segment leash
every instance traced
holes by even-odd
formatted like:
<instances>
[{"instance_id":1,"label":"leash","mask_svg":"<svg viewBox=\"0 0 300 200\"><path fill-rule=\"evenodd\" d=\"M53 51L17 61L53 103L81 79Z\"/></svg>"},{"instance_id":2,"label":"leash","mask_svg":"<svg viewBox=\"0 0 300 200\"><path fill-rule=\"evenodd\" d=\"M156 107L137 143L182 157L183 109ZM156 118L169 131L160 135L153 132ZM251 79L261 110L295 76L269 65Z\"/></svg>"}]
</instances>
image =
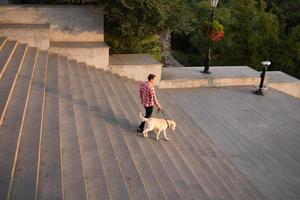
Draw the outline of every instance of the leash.
<instances>
[{"instance_id":1,"label":"leash","mask_svg":"<svg viewBox=\"0 0 300 200\"><path fill-rule=\"evenodd\" d=\"M164 110L161 110L161 112L167 124L168 128L170 128L170 126L168 120L167 121L166 116Z\"/></svg>"}]
</instances>

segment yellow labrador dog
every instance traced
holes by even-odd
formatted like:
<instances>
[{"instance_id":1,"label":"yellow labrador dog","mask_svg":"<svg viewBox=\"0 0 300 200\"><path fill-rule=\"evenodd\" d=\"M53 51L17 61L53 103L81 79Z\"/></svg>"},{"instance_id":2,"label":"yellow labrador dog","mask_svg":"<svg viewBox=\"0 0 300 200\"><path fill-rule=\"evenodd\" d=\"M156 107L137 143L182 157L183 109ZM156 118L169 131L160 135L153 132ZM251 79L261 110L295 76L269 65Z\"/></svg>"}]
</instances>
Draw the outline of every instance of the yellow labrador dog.
<instances>
[{"instance_id":1,"label":"yellow labrador dog","mask_svg":"<svg viewBox=\"0 0 300 200\"><path fill-rule=\"evenodd\" d=\"M142 121L145 121L145 128L143 132L143 136L146 137L148 137L148 132L153 130L156 134L156 140L159 140L159 136L162 130L164 132L164 136L166 140L170 140L169 139L166 134L166 129L168 128L172 128L170 129L175 130L176 126L176 122L171 120L161 119L150 117L152 118L145 118L140 112L140 117Z\"/></svg>"}]
</instances>

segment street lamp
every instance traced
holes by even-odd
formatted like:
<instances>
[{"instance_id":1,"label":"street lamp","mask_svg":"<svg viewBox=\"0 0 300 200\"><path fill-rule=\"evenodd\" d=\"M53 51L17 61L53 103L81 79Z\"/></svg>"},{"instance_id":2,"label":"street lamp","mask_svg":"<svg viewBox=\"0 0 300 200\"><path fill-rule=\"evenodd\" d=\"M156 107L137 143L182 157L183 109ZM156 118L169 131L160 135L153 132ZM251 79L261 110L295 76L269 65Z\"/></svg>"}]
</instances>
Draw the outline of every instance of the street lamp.
<instances>
[{"instance_id":1,"label":"street lamp","mask_svg":"<svg viewBox=\"0 0 300 200\"><path fill-rule=\"evenodd\" d=\"M263 70L260 76L261 78L260 84L258 89L255 91L253 91L254 94L259 95L264 95L265 92L267 88L268 87L264 86L264 81L266 72L268 68L271 64L271 62L269 61L264 61L260 63L263 65Z\"/></svg>"},{"instance_id":2,"label":"street lamp","mask_svg":"<svg viewBox=\"0 0 300 200\"><path fill-rule=\"evenodd\" d=\"M211 42L211 37L209 37L209 42L207 54L206 58L204 62L204 71L201 72L205 74L210 74L209 67L210 67L211 57L211 46L212 40ZM211 10L212 8L211 15L211 24L213 23L214 19L215 12L218 2L218 0L210 0L211 4ZM209 30L209 34L211 31L212 30ZM210 29L212 28L211 26Z\"/></svg>"}]
</instances>

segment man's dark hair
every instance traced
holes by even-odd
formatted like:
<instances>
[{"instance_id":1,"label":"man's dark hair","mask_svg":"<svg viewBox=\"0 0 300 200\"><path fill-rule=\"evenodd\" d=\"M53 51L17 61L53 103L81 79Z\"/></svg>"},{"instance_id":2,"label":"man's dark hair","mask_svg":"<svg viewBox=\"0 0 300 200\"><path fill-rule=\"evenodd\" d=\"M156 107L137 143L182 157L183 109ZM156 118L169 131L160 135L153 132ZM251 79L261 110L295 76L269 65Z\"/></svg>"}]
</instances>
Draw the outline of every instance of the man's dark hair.
<instances>
[{"instance_id":1,"label":"man's dark hair","mask_svg":"<svg viewBox=\"0 0 300 200\"><path fill-rule=\"evenodd\" d=\"M148 77L148 81L149 81L155 78L155 75L153 74L149 74Z\"/></svg>"}]
</instances>

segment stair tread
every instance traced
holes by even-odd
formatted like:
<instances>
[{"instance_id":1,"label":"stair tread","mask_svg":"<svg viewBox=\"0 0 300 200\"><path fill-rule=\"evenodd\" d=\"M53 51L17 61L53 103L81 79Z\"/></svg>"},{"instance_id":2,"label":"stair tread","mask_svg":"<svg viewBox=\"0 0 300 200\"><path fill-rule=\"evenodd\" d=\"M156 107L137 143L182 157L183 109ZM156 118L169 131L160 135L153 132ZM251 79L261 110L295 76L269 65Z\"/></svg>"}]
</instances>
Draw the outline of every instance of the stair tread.
<instances>
[{"instance_id":1,"label":"stair tread","mask_svg":"<svg viewBox=\"0 0 300 200\"><path fill-rule=\"evenodd\" d=\"M211 152L216 155L216 160L219 164L225 168L227 174L232 174L231 178L237 179L235 180L235 184L239 186L239 188L243 190L246 197L244 198L253 199L262 199L262 195L261 194L249 181L249 180L244 177L240 171L230 160L211 140L205 132L195 123L191 117L189 117L189 119L186 123L189 128L192 131L196 132L194 127L198 127L198 129L197 134L195 138L198 142L199 140L204 141L203 146L206 150L206 151ZM181 112L185 112L181 109L180 110Z\"/></svg>"},{"instance_id":2,"label":"stair tread","mask_svg":"<svg viewBox=\"0 0 300 200\"><path fill-rule=\"evenodd\" d=\"M63 199L62 186L61 161L60 136L59 113L59 107L58 84L58 71L57 54L49 54L48 59L46 77L46 90L44 108L43 122L42 127L40 165L39 176L38 199Z\"/></svg>"},{"instance_id":3,"label":"stair tread","mask_svg":"<svg viewBox=\"0 0 300 200\"><path fill-rule=\"evenodd\" d=\"M174 141L171 140L170 144L166 145L162 145L165 150L166 152L167 150L167 156L171 158L174 162L174 163L180 170L185 181L186 181L196 197L196 198L207 199L208 199L207 195L207 191L204 191L203 188L205 185L206 184L202 182L204 181L195 180L195 177L197 177L197 174L191 173L189 168L187 168L187 166L184 160L180 159L180 157L178 154L178 153L180 149L176 152L177 150L172 147ZM137 87L132 88L132 86L128 86L132 89L131 90L129 93L133 94L134 90L138 89L137 88ZM134 98L137 104L139 102L137 99L137 94ZM123 85L127 85L126 83ZM139 112L138 108L137 111L138 112ZM176 146L176 144L173 145ZM203 176L203 175L204 174L200 175ZM198 166L193 166L196 167Z\"/></svg>"},{"instance_id":4,"label":"stair tread","mask_svg":"<svg viewBox=\"0 0 300 200\"><path fill-rule=\"evenodd\" d=\"M158 90L159 99L168 111L167 117L171 117L179 123L174 136L171 130L167 131L171 141L167 142L162 139L157 141L150 138L146 139L134 133L139 121L138 113L144 109L140 104L137 89L137 82L122 78L112 73L90 67L83 63L78 63L52 53L48 55L48 51L39 51L35 48L12 41L8 41L0 36L0 68L3 64L0 82L0 114L5 114L3 123L0 127L0 178L0 199L35 199L179 199L224 199L228 200L251 199L263 199L262 195L241 173L224 153L215 145L201 128L171 97L167 90L163 91ZM53 45L59 48L66 44L68 48L78 47L82 44L84 48L98 43L92 42L52 42ZM195 100L198 95L194 95L188 100ZM99 46L107 44L99 41Z\"/></svg>"},{"instance_id":5,"label":"stair tread","mask_svg":"<svg viewBox=\"0 0 300 200\"><path fill-rule=\"evenodd\" d=\"M95 85L98 81L92 68L92 70L85 71L87 70L79 70L79 74L81 75L82 84L85 85L84 88L90 88L91 90L87 98L86 99L89 109L96 140L98 147L99 153L100 153L106 179L110 194L112 199L130 199L129 193L118 161L108 134L109 134L104 120L104 114L102 111L104 93L98 90L96 90Z\"/></svg>"},{"instance_id":6,"label":"stair tread","mask_svg":"<svg viewBox=\"0 0 300 200\"><path fill-rule=\"evenodd\" d=\"M217 190L216 185L219 185L218 181L212 181L210 176L207 176L207 171L203 170L201 165L195 163L198 163L191 157L191 153L185 149L186 147L181 145L175 141L175 139L173 138L174 141L171 142L177 143L173 146L177 146L178 144L179 151L183 156L184 159L186 163L193 172L194 173L196 178L198 179L200 183L206 191L210 198L224 198L223 195L225 195L221 192L219 191L218 193ZM228 192L228 191L224 190L225 194L227 194L227 199L231 199L232 198ZM177 127L177 132L179 132L178 129ZM129 86L132 87L134 86ZM181 132L180 135L182 134Z\"/></svg>"},{"instance_id":7,"label":"stair tread","mask_svg":"<svg viewBox=\"0 0 300 200\"><path fill-rule=\"evenodd\" d=\"M47 29L45 30L49 29L50 24L48 23L41 23L37 24L27 23L1 23L0 25L0 29L26 29L30 30L35 29Z\"/></svg>"},{"instance_id":8,"label":"stair tread","mask_svg":"<svg viewBox=\"0 0 300 200\"><path fill-rule=\"evenodd\" d=\"M1 79L0 80L0 95L1 93L0 100L0 125L2 124L9 101L10 97L11 96L13 91L14 85L18 77L18 73L21 68L21 65L25 55L25 53L27 46L28 45L17 45L16 50L13 54L12 57L11 61L9 62L7 66L8 68Z\"/></svg>"},{"instance_id":9,"label":"stair tread","mask_svg":"<svg viewBox=\"0 0 300 200\"><path fill-rule=\"evenodd\" d=\"M240 172L235 170L234 172L232 169L232 163L225 161L225 156L218 153L215 150L217 147L211 143L209 147L209 144L207 144L207 140L202 137L204 133L202 133L200 127L196 126L191 121L188 117L182 120L181 125L184 131L188 132L191 136L190 142L194 144L194 146L198 145L201 149L197 150L199 151L194 153L199 155L204 154L203 158L207 160L207 162L214 163L219 170L218 170L224 178L226 176L231 182L233 188L230 190L236 195L241 195L238 199L254 199L255 197L252 192L248 188L249 183L244 181L239 178ZM167 94L165 96L169 105L173 107L176 106L172 103ZM173 111L179 112L186 113L178 108ZM171 115L177 117L170 112ZM194 127L198 127L197 129Z\"/></svg>"},{"instance_id":10,"label":"stair tread","mask_svg":"<svg viewBox=\"0 0 300 200\"><path fill-rule=\"evenodd\" d=\"M223 153L219 150L215 144L214 145L207 136L201 132L203 130L194 123L192 121L184 111L180 109L180 107L173 105L171 99L167 101L161 96L159 97L164 104L170 112L174 118L176 120L181 123L180 127L183 126L186 128L182 131L186 131L192 134L188 129L193 129L194 132L204 136L196 139L197 141L202 140L201 146L199 145L201 153L204 153L203 157L213 156L215 160L222 169L223 171L223 167L230 167L231 170L236 169L233 165ZM241 173L237 170L233 173L231 178L238 178L238 182L236 179L235 186L238 187L230 191L234 193L234 195L243 195L243 199L263 199L262 195L258 193L257 189L252 186L249 181L242 177ZM241 188L245 188L246 186L248 189L242 191L242 194L238 194L237 188ZM203 146L207 146L209 142L209 146L213 146L213 151L211 148L207 149L203 149ZM224 177L224 172L218 175L223 179ZM182 113L185 117L180 116L175 113ZM167 94L163 94L158 91L158 95L163 95L167 96ZM220 164L221 161L226 163L225 166ZM135 84L130 81L131 85ZM194 150L195 156L197 154ZM183 143L186 145L188 142ZM197 157L201 154L198 153ZM217 175L220 172L218 171Z\"/></svg>"},{"instance_id":11,"label":"stair tread","mask_svg":"<svg viewBox=\"0 0 300 200\"><path fill-rule=\"evenodd\" d=\"M91 42L85 41L50 41L50 48L108 48L107 44L103 41L94 41L96 42L90 41Z\"/></svg>"},{"instance_id":12,"label":"stair tread","mask_svg":"<svg viewBox=\"0 0 300 200\"><path fill-rule=\"evenodd\" d=\"M222 194L226 196L223 197L226 199L232 198L237 199L244 199L238 188L234 186L230 179L224 174L223 169L218 167L215 162L210 162L213 161L209 159L205 156L198 154L198 149L202 147L198 144L192 143L195 141L193 140L191 135L187 133L187 132L184 128L183 130L185 119L180 120L182 121L177 121L178 123L178 129L180 129L180 139L179 137L178 139L176 134L174 135L174 139L178 141L180 144L177 143L177 146L186 146L186 147L194 158L198 161L199 164L204 170L208 175L208 176L211 181ZM160 98L163 102L164 100L164 105L168 105L165 107L170 111L171 115L172 116L176 116L175 112L173 112L173 108L168 101L167 103L164 97L161 93ZM172 118L175 119L174 117Z\"/></svg>"},{"instance_id":13,"label":"stair tread","mask_svg":"<svg viewBox=\"0 0 300 200\"><path fill-rule=\"evenodd\" d=\"M0 50L1 50L7 40L5 37L1 37L0 35Z\"/></svg>"},{"instance_id":14,"label":"stair tread","mask_svg":"<svg viewBox=\"0 0 300 200\"><path fill-rule=\"evenodd\" d=\"M109 88L105 86L107 84L103 82L102 77L97 76L99 82L96 82L97 90L104 92L105 95L102 107L103 115L109 134L112 144L120 165L124 178L126 184L131 198L136 199L148 199L148 197L143 183L136 167L134 164L131 154L125 139L123 135L124 134L118 123L117 118L114 114L112 109L113 105L113 102L109 102L108 96Z\"/></svg>"},{"instance_id":15,"label":"stair tread","mask_svg":"<svg viewBox=\"0 0 300 200\"><path fill-rule=\"evenodd\" d=\"M136 127L132 127L126 119L125 115L121 113L121 109L120 108L115 100L116 96L109 86L103 86L107 87L114 97L108 101L113 104L115 108L114 111L114 115L118 116L117 119L119 125L122 130L124 137L129 148L135 164L138 168L142 180L145 185L145 189L149 192L147 192L151 200L152 199L158 199L165 198L164 193L168 199L168 196L178 200L179 196L171 182L168 183L171 185L167 188L174 188L170 193L163 192L159 185L157 178L153 173L152 169L151 169L147 159L144 154L145 154L141 148L141 145L138 140L142 138L137 138L132 134ZM104 82L110 82L109 80L103 79ZM104 75L107 77L109 75ZM163 169L158 169L161 170Z\"/></svg>"},{"instance_id":16,"label":"stair tread","mask_svg":"<svg viewBox=\"0 0 300 200\"><path fill-rule=\"evenodd\" d=\"M0 199L5 199L8 194L10 183L11 185L11 175L14 174L15 166L15 162L17 157L19 145L20 136L20 132L22 128L23 118L26 111L26 105L27 101L28 91L30 87L32 74L34 68L34 64L35 58L29 55L29 53L27 52L23 63L19 73L19 76L15 85L14 91L11 99L8 106L7 112L5 116L4 122L0 128L0 136L1 140L0 147L0 176L2 180L0 184L1 195ZM23 48L27 47L25 45Z\"/></svg>"},{"instance_id":17,"label":"stair tread","mask_svg":"<svg viewBox=\"0 0 300 200\"><path fill-rule=\"evenodd\" d=\"M0 48L0 79L2 79L2 77L5 72L7 64L10 62L10 57L12 56L15 49L17 45L17 42L15 41L7 41L2 48L1 50Z\"/></svg>"},{"instance_id":18,"label":"stair tread","mask_svg":"<svg viewBox=\"0 0 300 200\"><path fill-rule=\"evenodd\" d=\"M88 90L92 89L86 85L87 84L83 85L78 71L78 67L76 61L70 61L70 76L71 86L73 97L73 104L75 115L81 153L85 174L85 183L86 181L88 199L90 200L105 199L109 199L109 193L104 172L103 165L101 159L102 156L99 154L97 144L95 138L91 120L92 120L89 115L89 108L87 105L86 99L88 98Z\"/></svg>"},{"instance_id":19,"label":"stair tread","mask_svg":"<svg viewBox=\"0 0 300 200\"><path fill-rule=\"evenodd\" d=\"M31 85L26 113L22 130L22 137L20 143L18 159L16 165L16 171L13 180L12 185L11 198L16 199L34 199L36 194L38 165L39 156L40 140L40 135L42 118L43 102L45 83L45 67L47 59L47 52L37 52L37 49L33 48L29 48L28 52L32 51L32 56L37 56L34 54L38 53Z\"/></svg>"},{"instance_id":20,"label":"stair tread","mask_svg":"<svg viewBox=\"0 0 300 200\"><path fill-rule=\"evenodd\" d=\"M189 187L193 187L196 186L193 191L193 195L197 198L206 199L208 199L206 195L204 194L202 189L200 185L195 180L193 176L186 177L185 174L182 174L182 168L178 165L172 163L172 161L168 161L168 156L170 158L166 153L164 148L162 147L166 147L170 145L170 143L161 144L161 142L156 142L152 144L155 150L156 150L156 154L160 157L160 159L164 166L164 169L166 169L164 173L171 175L169 176L174 178L173 179L178 181L179 180L183 178L182 183L178 185L179 184L175 183L176 186L178 191L181 196L180 198L189 199L193 199L194 197L191 196ZM124 92L126 89L122 84L121 82L116 80L116 79L113 74L111 76L114 81L113 82L114 87L115 85L116 93L119 94L124 93L123 95L119 95L120 101L126 105L126 109L123 105L123 111L127 113L131 113L129 118L138 120L137 119L137 117L140 110L136 107L136 113L133 113L129 108L134 100L130 98L131 102L129 99L127 103L125 99L124 100L125 94L128 97L126 94L131 94L128 91ZM178 176L178 171L177 174L169 172L170 171L177 171L178 168L180 176ZM192 184L188 184L189 180ZM175 166L175 170L173 169ZM187 184L183 183L186 182ZM182 176L182 178L179 177ZM150 140L145 140L148 141ZM186 191L181 191L184 190Z\"/></svg>"},{"instance_id":21,"label":"stair tread","mask_svg":"<svg viewBox=\"0 0 300 200\"><path fill-rule=\"evenodd\" d=\"M73 109L73 99L71 91L70 82L69 72L68 67L69 64L66 57L62 57L58 57L59 95L59 117L60 125L61 147L62 176L63 185L63 189L64 199L83 200L87 198L86 194L81 155L77 133L74 110Z\"/></svg>"}]
</instances>

